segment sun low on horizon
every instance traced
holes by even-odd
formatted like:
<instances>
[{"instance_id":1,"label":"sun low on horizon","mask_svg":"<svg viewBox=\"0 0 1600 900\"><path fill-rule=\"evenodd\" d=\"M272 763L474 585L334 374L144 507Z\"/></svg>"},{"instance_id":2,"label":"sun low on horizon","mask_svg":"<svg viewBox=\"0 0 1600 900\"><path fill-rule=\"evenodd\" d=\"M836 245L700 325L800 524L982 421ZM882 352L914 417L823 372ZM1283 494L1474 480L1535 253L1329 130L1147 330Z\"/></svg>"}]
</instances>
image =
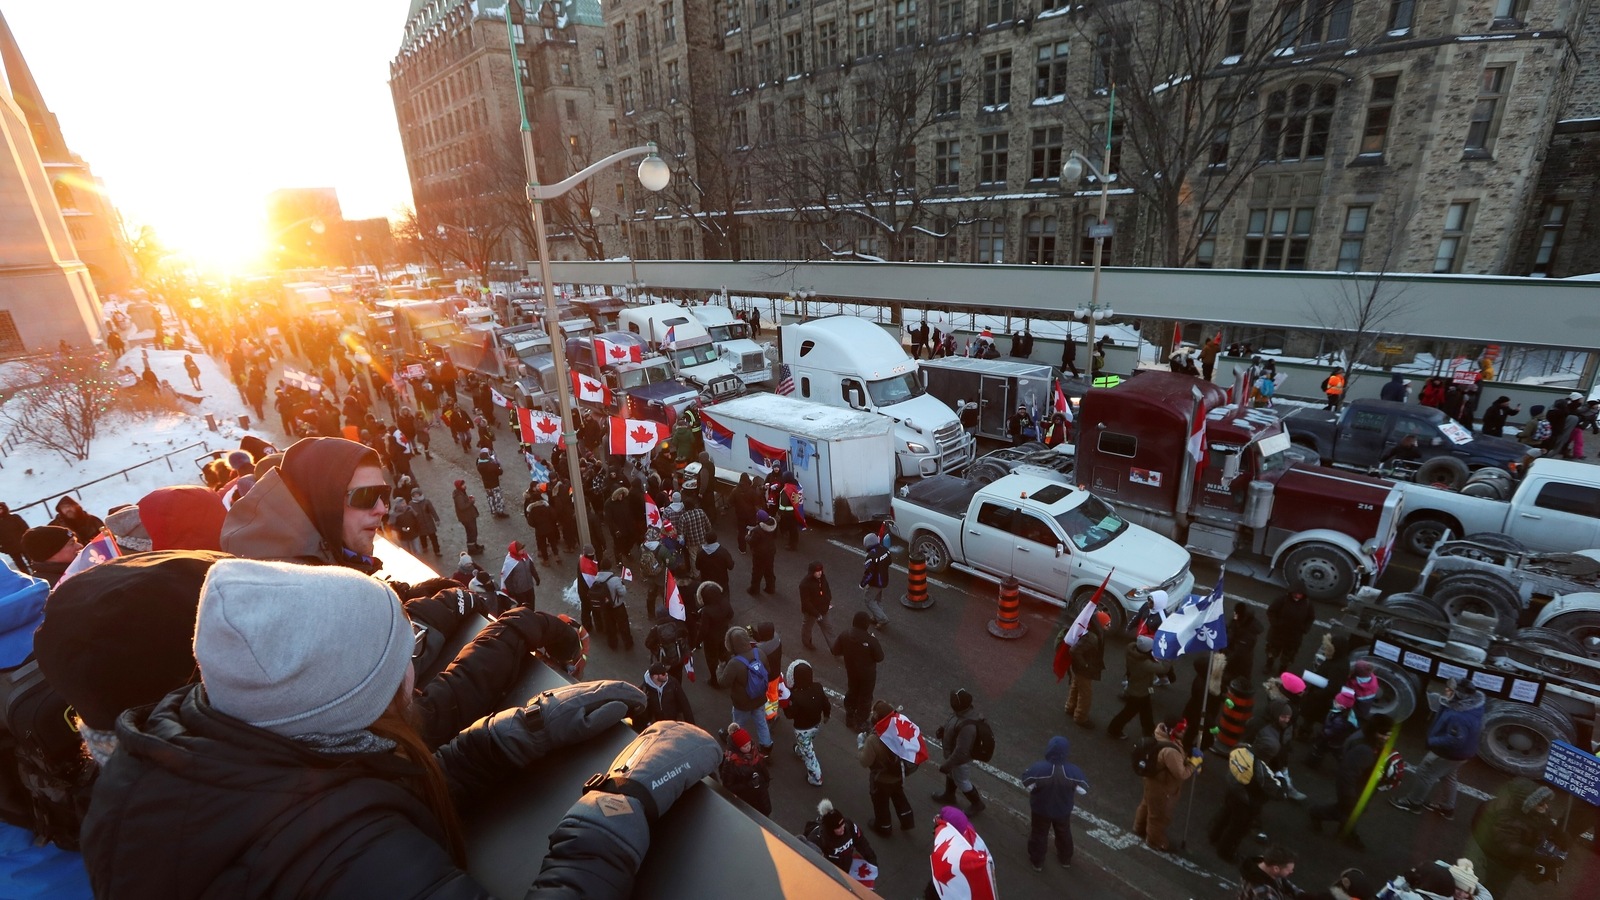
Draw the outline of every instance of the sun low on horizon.
<instances>
[{"instance_id":1,"label":"sun low on horizon","mask_svg":"<svg viewBox=\"0 0 1600 900\"><path fill-rule=\"evenodd\" d=\"M334 187L346 219L389 216L410 203L409 186L388 83L389 63L399 46L408 0L278 0L268 5L222 4L151 11L148 6L110 0L79 0L71 4L14 0L1 7L50 110L58 117L70 149L88 163L132 232L150 225L166 247L202 268L238 272L257 266L272 244L265 225L267 194L282 188Z\"/></svg>"}]
</instances>

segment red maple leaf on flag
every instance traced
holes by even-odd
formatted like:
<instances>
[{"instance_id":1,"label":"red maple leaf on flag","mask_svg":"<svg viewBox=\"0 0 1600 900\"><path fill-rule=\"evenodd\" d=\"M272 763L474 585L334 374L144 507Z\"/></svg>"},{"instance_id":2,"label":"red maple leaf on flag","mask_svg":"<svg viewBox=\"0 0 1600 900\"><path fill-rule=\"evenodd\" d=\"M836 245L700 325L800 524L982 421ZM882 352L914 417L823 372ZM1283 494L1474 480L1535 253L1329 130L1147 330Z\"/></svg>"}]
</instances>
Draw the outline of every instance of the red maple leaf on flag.
<instances>
[{"instance_id":1,"label":"red maple leaf on flag","mask_svg":"<svg viewBox=\"0 0 1600 900\"><path fill-rule=\"evenodd\" d=\"M628 356L628 352L624 347L613 345L611 345L609 351L609 355L617 359L623 359Z\"/></svg>"},{"instance_id":2,"label":"red maple leaf on flag","mask_svg":"<svg viewBox=\"0 0 1600 900\"><path fill-rule=\"evenodd\" d=\"M536 426L538 430L547 434L552 434L556 432L559 427L554 420L547 418L541 418L538 422Z\"/></svg>"},{"instance_id":3,"label":"red maple leaf on flag","mask_svg":"<svg viewBox=\"0 0 1600 900\"><path fill-rule=\"evenodd\" d=\"M914 724L909 720L903 717L899 717L895 723L895 727L898 735L909 743L917 737L917 730Z\"/></svg>"},{"instance_id":4,"label":"red maple leaf on flag","mask_svg":"<svg viewBox=\"0 0 1600 900\"><path fill-rule=\"evenodd\" d=\"M869 864L863 860L857 868L856 875L858 879L866 878L870 872Z\"/></svg>"},{"instance_id":5,"label":"red maple leaf on flag","mask_svg":"<svg viewBox=\"0 0 1600 900\"><path fill-rule=\"evenodd\" d=\"M939 884L949 884L955 875L955 870L946 858L946 853L953 842L953 838L947 838L944 842L936 845L932 858L933 877Z\"/></svg>"},{"instance_id":6,"label":"red maple leaf on flag","mask_svg":"<svg viewBox=\"0 0 1600 900\"><path fill-rule=\"evenodd\" d=\"M650 442L654 435L650 430L640 426L628 434L636 442L642 444Z\"/></svg>"}]
</instances>

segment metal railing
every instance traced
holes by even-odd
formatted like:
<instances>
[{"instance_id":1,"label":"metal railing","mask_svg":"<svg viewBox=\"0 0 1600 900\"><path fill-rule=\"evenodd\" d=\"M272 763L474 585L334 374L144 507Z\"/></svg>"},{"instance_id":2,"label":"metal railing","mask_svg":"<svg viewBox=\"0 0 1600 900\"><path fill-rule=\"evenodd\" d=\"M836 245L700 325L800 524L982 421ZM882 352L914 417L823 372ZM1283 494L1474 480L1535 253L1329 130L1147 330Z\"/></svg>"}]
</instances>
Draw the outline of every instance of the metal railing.
<instances>
[{"instance_id":1,"label":"metal railing","mask_svg":"<svg viewBox=\"0 0 1600 900\"><path fill-rule=\"evenodd\" d=\"M46 505L68 494L74 495L78 500L82 500L81 490L116 477L120 475L127 481L131 481L128 472L159 462L165 461L170 471L175 471L171 458L177 454L189 452L197 448L210 453L207 441L198 441L173 450L159 456L116 471L79 485L53 492L46 497L22 506L10 506L11 511L19 514L32 507Z\"/></svg>"}]
</instances>

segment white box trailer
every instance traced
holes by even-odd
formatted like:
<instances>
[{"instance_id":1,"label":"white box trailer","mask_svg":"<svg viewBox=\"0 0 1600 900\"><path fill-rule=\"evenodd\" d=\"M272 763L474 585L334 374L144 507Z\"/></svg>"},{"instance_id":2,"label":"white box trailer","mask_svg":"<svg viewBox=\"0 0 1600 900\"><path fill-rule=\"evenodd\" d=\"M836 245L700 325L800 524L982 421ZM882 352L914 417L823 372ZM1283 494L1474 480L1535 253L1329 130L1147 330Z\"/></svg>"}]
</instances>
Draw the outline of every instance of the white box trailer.
<instances>
[{"instance_id":1,"label":"white box trailer","mask_svg":"<svg viewBox=\"0 0 1600 900\"><path fill-rule=\"evenodd\" d=\"M888 514L897 473L893 423L884 416L769 394L753 394L705 407L702 411L702 432L719 479L735 484L745 472L763 479L775 463L793 472L804 491L806 519L837 525L868 521Z\"/></svg>"}]
</instances>

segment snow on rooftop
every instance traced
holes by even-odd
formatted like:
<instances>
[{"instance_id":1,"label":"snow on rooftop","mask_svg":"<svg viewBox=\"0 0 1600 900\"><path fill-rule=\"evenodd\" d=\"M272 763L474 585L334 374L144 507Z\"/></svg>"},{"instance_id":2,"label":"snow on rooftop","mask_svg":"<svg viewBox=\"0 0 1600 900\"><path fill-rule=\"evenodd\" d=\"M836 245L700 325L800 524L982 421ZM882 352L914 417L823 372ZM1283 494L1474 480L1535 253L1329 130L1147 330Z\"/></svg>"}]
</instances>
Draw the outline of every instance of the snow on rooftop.
<instances>
[{"instance_id":1,"label":"snow on rooftop","mask_svg":"<svg viewBox=\"0 0 1600 900\"><path fill-rule=\"evenodd\" d=\"M821 439L843 439L884 435L891 431L893 424L888 417L866 412L830 406L775 394L750 394L713 405L705 411L714 419L737 419Z\"/></svg>"}]
</instances>

